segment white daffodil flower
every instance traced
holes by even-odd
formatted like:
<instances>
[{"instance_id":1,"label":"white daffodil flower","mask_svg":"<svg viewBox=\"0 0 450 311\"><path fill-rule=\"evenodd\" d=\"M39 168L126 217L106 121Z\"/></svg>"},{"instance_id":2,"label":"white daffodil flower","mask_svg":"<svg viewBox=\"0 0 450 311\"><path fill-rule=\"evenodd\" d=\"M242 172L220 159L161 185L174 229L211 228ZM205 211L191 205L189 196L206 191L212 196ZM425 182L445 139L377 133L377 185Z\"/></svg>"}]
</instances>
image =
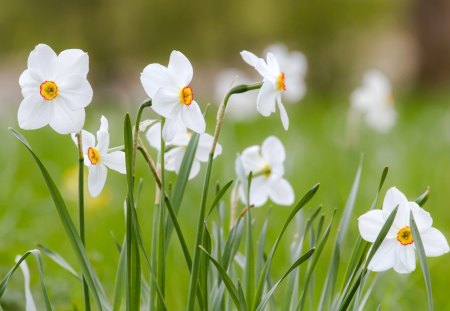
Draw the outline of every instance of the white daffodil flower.
<instances>
[{"instance_id":1,"label":"white daffodil flower","mask_svg":"<svg viewBox=\"0 0 450 311\"><path fill-rule=\"evenodd\" d=\"M256 69L259 74L263 77L263 84L258 94L257 101L257 109L260 114L266 117L275 112L277 103L279 109L282 122L284 129L287 130L289 126L289 118L281 100L281 93L287 90L287 86L285 77L285 73L281 70L275 55L269 52L267 55L267 61L261 58L259 58L253 53L246 51L242 51L241 56L245 62Z\"/></svg>"},{"instance_id":2,"label":"white daffodil flower","mask_svg":"<svg viewBox=\"0 0 450 311\"><path fill-rule=\"evenodd\" d=\"M352 93L351 98L351 108L364 117L364 119L368 126L380 132L385 133L389 131L395 124L397 117L397 113L394 106L391 91L391 86L389 81L383 73L377 70L370 70L365 73L363 79L363 84Z\"/></svg>"},{"instance_id":3,"label":"white daffodil flower","mask_svg":"<svg viewBox=\"0 0 450 311\"><path fill-rule=\"evenodd\" d=\"M194 99L194 93L192 89L189 85L192 79L193 73L193 69L191 64L184 54L178 51L173 51L170 56L168 67L154 63L145 67L141 75L141 82L145 91L152 100L152 107L155 112L166 118L163 134L164 142L170 142L175 136L180 127L186 127L197 133L203 133L205 130L205 121L198 104Z\"/></svg>"},{"instance_id":4,"label":"white daffodil flower","mask_svg":"<svg viewBox=\"0 0 450 311\"><path fill-rule=\"evenodd\" d=\"M166 151L164 157L165 164L164 166L166 170L178 173L181 167L182 161L191 137L193 133L183 127L178 127L171 142L166 144ZM213 137L205 133L201 133L199 139L199 140L189 176L189 180L197 176L200 170L200 162L208 162L209 154L213 141ZM158 122L152 125L146 133L146 137L152 147L159 151L161 150L161 123ZM217 144L214 155L216 157L222 153L222 145Z\"/></svg>"},{"instance_id":5,"label":"white daffodil flower","mask_svg":"<svg viewBox=\"0 0 450 311\"><path fill-rule=\"evenodd\" d=\"M264 54L271 53L275 56L278 61L280 68L283 68L285 75L285 79L286 89L283 93L283 98L289 103L298 103L304 96L306 92L306 87L305 78L307 71L307 60L304 54L298 51L289 51L285 45L281 43L276 43L265 48Z\"/></svg>"},{"instance_id":6,"label":"white daffodil flower","mask_svg":"<svg viewBox=\"0 0 450 311\"><path fill-rule=\"evenodd\" d=\"M445 237L440 231L432 227L432 219L429 213L424 210L416 202L408 202L407 198L397 188L393 187L388 190L384 199L382 210L372 210L364 214L358 218L358 224L360 233L363 239L373 243L376 239L383 226L393 209L398 206L397 214L389 231L381 245L368 265L369 270L378 272L387 270L392 268L399 273L408 273L414 271L416 266L414 238L410 226L410 212L412 211L415 220L423 243L426 256L432 257L439 256L449 251L449 246Z\"/></svg>"},{"instance_id":7,"label":"white daffodil flower","mask_svg":"<svg viewBox=\"0 0 450 311\"><path fill-rule=\"evenodd\" d=\"M19 106L18 115L18 121L20 128L28 130L37 129L49 125L57 132L61 134L75 133L80 131L83 127L85 118L84 108L90 104L93 94L92 89L87 79L89 67L88 54L78 49L63 50L58 56L49 46L40 43L30 54L28 60L28 68L20 75L19 82L24 99Z\"/></svg>"},{"instance_id":8,"label":"white daffodil flower","mask_svg":"<svg viewBox=\"0 0 450 311\"><path fill-rule=\"evenodd\" d=\"M126 174L125 153L121 151L108 152L109 144L109 138L108 121L103 115L101 118L101 125L99 131L97 131L97 144L93 134L84 130L82 132L82 140L84 159L84 164L89 168L88 183L88 190L92 197L97 197L103 189L107 176L107 168L109 168L123 174ZM74 133L72 134L72 138L75 144L77 144L77 139Z\"/></svg>"},{"instance_id":9,"label":"white daffodil flower","mask_svg":"<svg viewBox=\"0 0 450 311\"><path fill-rule=\"evenodd\" d=\"M250 172L254 173L250 187L250 204L258 207L264 205L269 198L275 203L281 205L291 205L294 201L294 192L289 182L283 178L284 174L285 149L279 139L273 136L266 138L261 147L256 145L246 148L238 158L236 162L236 172L241 180L240 194L242 202L247 202L247 198L245 189L247 181L242 181L242 169L247 177Z\"/></svg>"}]
</instances>

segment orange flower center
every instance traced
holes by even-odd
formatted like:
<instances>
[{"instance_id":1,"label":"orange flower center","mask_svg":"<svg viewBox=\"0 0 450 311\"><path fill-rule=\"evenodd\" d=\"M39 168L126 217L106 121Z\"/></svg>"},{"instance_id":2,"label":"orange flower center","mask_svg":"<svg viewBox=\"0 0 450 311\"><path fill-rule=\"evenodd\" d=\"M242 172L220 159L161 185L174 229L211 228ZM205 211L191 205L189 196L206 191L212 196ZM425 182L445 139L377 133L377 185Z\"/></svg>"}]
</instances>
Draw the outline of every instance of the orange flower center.
<instances>
[{"instance_id":1,"label":"orange flower center","mask_svg":"<svg viewBox=\"0 0 450 311\"><path fill-rule=\"evenodd\" d=\"M40 93L42 97L46 100L52 100L58 96L58 87L55 82L51 81L44 81L40 86Z\"/></svg>"},{"instance_id":2,"label":"orange flower center","mask_svg":"<svg viewBox=\"0 0 450 311\"><path fill-rule=\"evenodd\" d=\"M91 147L89 148L88 149L88 158L92 165L95 165L100 162L101 157L100 154L96 148Z\"/></svg>"},{"instance_id":3,"label":"orange flower center","mask_svg":"<svg viewBox=\"0 0 450 311\"><path fill-rule=\"evenodd\" d=\"M398 231L397 236L397 240L404 246L412 244L414 241L411 230L409 226L405 226Z\"/></svg>"},{"instance_id":4,"label":"orange flower center","mask_svg":"<svg viewBox=\"0 0 450 311\"><path fill-rule=\"evenodd\" d=\"M278 77L277 82L277 87L278 91L285 91L286 89L285 80L285 76L284 72L281 72Z\"/></svg>"},{"instance_id":5,"label":"orange flower center","mask_svg":"<svg viewBox=\"0 0 450 311\"><path fill-rule=\"evenodd\" d=\"M185 105L188 106L191 104L194 98L194 94L192 88L189 86L185 86L180 92L180 103Z\"/></svg>"}]
</instances>

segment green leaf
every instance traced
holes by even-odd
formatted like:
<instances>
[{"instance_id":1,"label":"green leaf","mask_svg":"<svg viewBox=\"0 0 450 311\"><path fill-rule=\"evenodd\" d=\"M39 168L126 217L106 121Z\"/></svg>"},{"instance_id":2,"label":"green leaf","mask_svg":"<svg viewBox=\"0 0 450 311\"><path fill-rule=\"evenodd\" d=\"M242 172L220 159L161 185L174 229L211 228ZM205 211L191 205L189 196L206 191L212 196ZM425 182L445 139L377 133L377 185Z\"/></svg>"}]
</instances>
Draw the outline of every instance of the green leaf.
<instances>
[{"instance_id":1,"label":"green leaf","mask_svg":"<svg viewBox=\"0 0 450 311\"><path fill-rule=\"evenodd\" d=\"M55 252L45 247L44 245L39 244L37 245L40 251L46 255L53 261L65 270L67 271L79 280L81 280L80 276L78 274L62 256Z\"/></svg>"},{"instance_id":2,"label":"green leaf","mask_svg":"<svg viewBox=\"0 0 450 311\"><path fill-rule=\"evenodd\" d=\"M238 297L239 296L238 291L232 280L222 265L215 259L201 246L199 246L200 248L206 255L214 265L220 274L223 281L235 305L238 310L241 310L241 306L240 301Z\"/></svg>"},{"instance_id":3,"label":"green leaf","mask_svg":"<svg viewBox=\"0 0 450 311\"><path fill-rule=\"evenodd\" d=\"M418 205L422 207L426 202L428 199L430 193L430 189L428 186L424 193L419 196L415 201Z\"/></svg>"},{"instance_id":4,"label":"green leaf","mask_svg":"<svg viewBox=\"0 0 450 311\"><path fill-rule=\"evenodd\" d=\"M227 191L229 189L233 182L233 180L231 180L223 187L220 190L216 195L215 199L214 199L208 212L206 218L208 218L212 212L216 207L223 196Z\"/></svg>"},{"instance_id":5,"label":"green leaf","mask_svg":"<svg viewBox=\"0 0 450 311\"><path fill-rule=\"evenodd\" d=\"M123 297L126 280L126 254L127 256L126 248L126 244L125 246L126 241L124 239L123 245L121 248L120 254L115 280L114 300L113 305L113 311L120 311L121 309L122 297Z\"/></svg>"},{"instance_id":6,"label":"green leaf","mask_svg":"<svg viewBox=\"0 0 450 311\"><path fill-rule=\"evenodd\" d=\"M10 129L15 136L25 145L37 164L42 174L51 195L63 227L71 244L81 268L84 277L89 286L92 295L97 305L99 310L111 310L102 287L94 271L91 266L83 245L63 199L56 185L44 165L32 150L29 144L23 136L13 129Z\"/></svg>"},{"instance_id":7,"label":"green leaf","mask_svg":"<svg viewBox=\"0 0 450 311\"><path fill-rule=\"evenodd\" d=\"M8 272L0 284L0 299L5 291L7 285L10 278L23 261L31 254L34 256L38 267L42 293L44 300L45 305L47 310L52 310L51 304L48 296L45 284L44 277L42 262L41 257L39 250L35 249L27 252L18 259L16 263Z\"/></svg>"},{"instance_id":8,"label":"green leaf","mask_svg":"<svg viewBox=\"0 0 450 311\"><path fill-rule=\"evenodd\" d=\"M414 239L414 244L416 248L418 255L419 260L422 270L426 286L427 291L428 303L428 310L433 310L433 306L432 287L430 275L424 247L416 222L413 215L412 211L410 211L410 225L412 230L412 234Z\"/></svg>"},{"instance_id":9,"label":"green leaf","mask_svg":"<svg viewBox=\"0 0 450 311\"><path fill-rule=\"evenodd\" d=\"M280 242L282 237L288 226L297 213L301 210L301 208L309 202L314 196L319 188L320 184L316 184L308 191L294 208L286 220L269 254L266 262L260 274L254 300L252 305L257 305L260 303L264 285L274 255Z\"/></svg>"},{"instance_id":10,"label":"green leaf","mask_svg":"<svg viewBox=\"0 0 450 311\"><path fill-rule=\"evenodd\" d=\"M315 248L312 248L294 262L291 266L283 275L273 286L264 297L259 305L257 309L257 311L262 311L277 288L281 283L290 273L313 255L315 251Z\"/></svg>"}]
</instances>

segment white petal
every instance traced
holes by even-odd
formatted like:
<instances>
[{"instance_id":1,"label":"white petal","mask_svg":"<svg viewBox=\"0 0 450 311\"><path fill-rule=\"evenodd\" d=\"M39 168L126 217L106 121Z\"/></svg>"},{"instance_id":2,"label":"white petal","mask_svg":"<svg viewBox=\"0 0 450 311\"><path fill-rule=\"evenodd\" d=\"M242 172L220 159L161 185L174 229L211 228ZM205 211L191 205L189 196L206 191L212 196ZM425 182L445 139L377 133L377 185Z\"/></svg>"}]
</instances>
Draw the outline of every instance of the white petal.
<instances>
[{"instance_id":1,"label":"white petal","mask_svg":"<svg viewBox=\"0 0 450 311\"><path fill-rule=\"evenodd\" d=\"M73 110L76 110L84 108L90 104L92 100L93 94L92 88L87 79L77 75L72 75L63 80L60 84L58 80L57 83L59 92L59 96L63 97L68 106Z\"/></svg>"},{"instance_id":2,"label":"white petal","mask_svg":"<svg viewBox=\"0 0 450 311\"><path fill-rule=\"evenodd\" d=\"M161 122L157 122L151 126L148 130L145 135L150 145L154 148L159 151L161 147Z\"/></svg>"},{"instance_id":3,"label":"white petal","mask_svg":"<svg viewBox=\"0 0 450 311\"><path fill-rule=\"evenodd\" d=\"M285 81L286 89L283 93L284 99L289 103L296 103L301 100L304 96L306 92L306 86L305 82L300 80L301 79L291 77L287 75L286 76Z\"/></svg>"},{"instance_id":4,"label":"white petal","mask_svg":"<svg viewBox=\"0 0 450 311\"><path fill-rule=\"evenodd\" d=\"M275 84L277 78L277 74L274 74L264 60L265 59L260 58L257 62L255 68L260 75L265 79L269 80L271 83Z\"/></svg>"},{"instance_id":5,"label":"white petal","mask_svg":"<svg viewBox=\"0 0 450 311\"><path fill-rule=\"evenodd\" d=\"M96 165L92 165L89 169L88 184L88 189L92 197L97 197L100 193L104 187L107 176L107 169L104 165L100 164Z\"/></svg>"},{"instance_id":6,"label":"white petal","mask_svg":"<svg viewBox=\"0 0 450 311\"><path fill-rule=\"evenodd\" d=\"M368 270L379 272L387 270L393 267L395 263L396 258L395 257L395 247L397 242L392 239L385 239L381 244L377 251L370 262L368 266Z\"/></svg>"},{"instance_id":7,"label":"white petal","mask_svg":"<svg viewBox=\"0 0 450 311\"><path fill-rule=\"evenodd\" d=\"M289 126L289 119L286 111L281 101L281 94L278 93L276 97L276 101L277 101L280 112L280 116L282 121L283 128L286 130L288 130Z\"/></svg>"},{"instance_id":8,"label":"white petal","mask_svg":"<svg viewBox=\"0 0 450 311\"><path fill-rule=\"evenodd\" d=\"M205 122L203 115L196 101L192 101L190 105L188 106L184 106L181 110L181 119L186 127L192 130L197 133L204 133L206 125Z\"/></svg>"},{"instance_id":9,"label":"white petal","mask_svg":"<svg viewBox=\"0 0 450 311\"><path fill-rule=\"evenodd\" d=\"M268 163L261 155L260 147L258 146L252 146L247 148L242 152L241 159L247 175L251 170L254 173L256 173L263 169Z\"/></svg>"},{"instance_id":10,"label":"white petal","mask_svg":"<svg viewBox=\"0 0 450 311\"><path fill-rule=\"evenodd\" d=\"M413 213L414 219L416 223L419 230L419 231L430 228L431 227L433 222L430 214L418 205L417 203L413 202L409 202L409 205Z\"/></svg>"},{"instance_id":11,"label":"white petal","mask_svg":"<svg viewBox=\"0 0 450 311\"><path fill-rule=\"evenodd\" d=\"M193 70L192 66L190 62L185 55L178 51L172 51L169 62L168 67L169 72L173 79L175 79L177 86L182 87L188 86L192 79L193 74Z\"/></svg>"},{"instance_id":12,"label":"white petal","mask_svg":"<svg viewBox=\"0 0 450 311\"><path fill-rule=\"evenodd\" d=\"M248 51L244 50L245 51L241 51L240 54L244 61L248 64L253 67L255 67L257 63L259 58L254 54Z\"/></svg>"},{"instance_id":13,"label":"white petal","mask_svg":"<svg viewBox=\"0 0 450 311\"><path fill-rule=\"evenodd\" d=\"M266 60L267 58L267 65L270 70L272 74L279 75L281 71L277 60L274 54L273 54L269 52L267 55Z\"/></svg>"},{"instance_id":14,"label":"white petal","mask_svg":"<svg viewBox=\"0 0 450 311\"><path fill-rule=\"evenodd\" d=\"M195 157L198 160L202 162L207 162L209 158L209 153L210 153L213 141L213 137L210 135L205 133L200 135L198 144ZM222 148L217 145L214 156L221 154L222 150Z\"/></svg>"},{"instance_id":15,"label":"white petal","mask_svg":"<svg viewBox=\"0 0 450 311\"><path fill-rule=\"evenodd\" d=\"M91 147L95 147L95 138L93 134L85 130L82 130L82 140L83 154L87 154L89 148ZM72 133L71 136L72 139L76 146L77 144L78 146L78 139L77 141L76 133Z\"/></svg>"},{"instance_id":16,"label":"white petal","mask_svg":"<svg viewBox=\"0 0 450 311\"><path fill-rule=\"evenodd\" d=\"M31 74L29 69L24 71L21 75L19 79L19 84L21 87L21 91L24 98L30 96L35 95L39 95L40 89L40 84L44 81L39 81L35 80Z\"/></svg>"},{"instance_id":17,"label":"white petal","mask_svg":"<svg viewBox=\"0 0 450 311\"><path fill-rule=\"evenodd\" d=\"M125 153L122 151L114 151L114 152L103 154L101 158L101 162L109 168L123 174L127 173L126 172L125 157Z\"/></svg>"},{"instance_id":18,"label":"white petal","mask_svg":"<svg viewBox=\"0 0 450 311\"><path fill-rule=\"evenodd\" d=\"M266 117L270 115L271 113L275 112L276 92L275 86L269 81L264 81L264 82L258 94L257 101L257 109L260 114Z\"/></svg>"},{"instance_id":19,"label":"white petal","mask_svg":"<svg viewBox=\"0 0 450 311\"><path fill-rule=\"evenodd\" d=\"M363 239L369 242L374 242L381 230L386 220L385 219L381 210L371 210L364 214L358 218L358 225L359 231Z\"/></svg>"},{"instance_id":20,"label":"white petal","mask_svg":"<svg viewBox=\"0 0 450 311\"><path fill-rule=\"evenodd\" d=\"M391 89L390 83L388 79L381 71L377 70L369 70L364 74L363 79L363 83L367 86L371 87L373 89L378 93L390 93Z\"/></svg>"},{"instance_id":21,"label":"white petal","mask_svg":"<svg viewBox=\"0 0 450 311\"><path fill-rule=\"evenodd\" d=\"M54 115L52 119L49 124L55 131L61 134L77 133L83 128L85 117L85 113L84 109L76 110L71 110L61 98L57 98L57 99L53 101L54 105Z\"/></svg>"},{"instance_id":22,"label":"white petal","mask_svg":"<svg viewBox=\"0 0 450 311\"><path fill-rule=\"evenodd\" d=\"M201 168L200 162L194 159L189 176L189 180L190 180L196 177L200 171L200 166Z\"/></svg>"},{"instance_id":23,"label":"white petal","mask_svg":"<svg viewBox=\"0 0 450 311\"><path fill-rule=\"evenodd\" d=\"M424 246L426 256L432 257L439 256L448 252L449 252L449 246L447 241L445 237L438 229L434 228L428 228L419 232Z\"/></svg>"},{"instance_id":24,"label":"white petal","mask_svg":"<svg viewBox=\"0 0 450 311\"><path fill-rule=\"evenodd\" d=\"M269 190L269 196L272 201L277 204L282 205L290 205L294 203L294 200L295 196L292 187L288 181L284 179L280 179L276 181L271 183Z\"/></svg>"},{"instance_id":25,"label":"white petal","mask_svg":"<svg viewBox=\"0 0 450 311\"><path fill-rule=\"evenodd\" d=\"M19 125L22 129L31 130L40 128L47 125L54 116L54 112L53 105L51 102L44 100L41 96L37 95L33 95L27 97L23 99L19 107L18 112L18 121Z\"/></svg>"},{"instance_id":26,"label":"white petal","mask_svg":"<svg viewBox=\"0 0 450 311\"><path fill-rule=\"evenodd\" d=\"M30 54L28 60L28 68L33 70L33 72L39 76L43 83L46 80L54 80L56 74L57 62L57 56L55 52L47 45L43 44L38 44L35 48Z\"/></svg>"},{"instance_id":27,"label":"white petal","mask_svg":"<svg viewBox=\"0 0 450 311\"><path fill-rule=\"evenodd\" d=\"M269 136L269 137L265 139L261 147L261 153L264 159L265 159L270 163L281 163L285 161L285 150L283 145L279 139L277 137L273 136Z\"/></svg>"},{"instance_id":28,"label":"white petal","mask_svg":"<svg viewBox=\"0 0 450 311\"><path fill-rule=\"evenodd\" d=\"M152 103L152 108L155 112L164 117L173 119L176 117L175 114L176 108L178 108L180 104L180 100L179 95L174 89L164 88L159 88L154 95Z\"/></svg>"},{"instance_id":29,"label":"white petal","mask_svg":"<svg viewBox=\"0 0 450 311\"><path fill-rule=\"evenodd\" d=\"M416 266L415 252L414 247L413 245L409 245L405 246L401 245L397 245L395 248L395 257L396 259L393 267L396 272L401 273L409 273L415 270Z\"/></svg>"},{"instance_id":30,"label":"white petal","mask_svg":"<svg viewBox=\"0 0 450 311\"><path fill-rule=\"evenodd\" d=\"M177 173L178 173L181 166L182 160L184 156L185 152L185 149L181 147L176 147L166 152L164 157L165 163L165 169L169 171L173 171Z\"/></svg>"},{"instance_id":31,"label":"white petal","mask_svg":"<svg viewBox=\"0 0 450 311\"><path fill-rule=\"evenodd\" d=\"M181 135L185 135L186 137L186 129L179 119L166 119L165 122L163 129L162 136L164 141L168 144L172 144L173 141L177 141L180 142L179 136Z\"/></svg>"},{"instance_id":32,"label":"white petal","mask_svg":"<svg viewBox=\"0 0 450 311\"><path fill-rule=\"evenodd\" d=\"M253 179L252 180L250 188L250 204L255 206L258 207L264 205L268 199L269 193L268 185L265 179L265 177L261 176ZM243 201L246 202L246 200Z\"/></svg>"},{"instance_id":33,"label":"white petal","mask_svg":"<svg viewBox=\"0 0 450 311\"><path fill-rule=\"evenodd\" d=\"M172 82L169 76L168 69L162 65L154 63L146 66L141 74L140 80L145 91L149 97L153 98L157 90L161 87L165 87L170 86Z\"/></svg>"},{"instance_id":34,"label":"white petal","mask_svg":"<svg viewBox=\"0 0 450 311\"><path fill-rule=\"evenodd\" d=\"M89 70L89 59L88 54L83 51L79 49L68 49L63 51L58 55L57 60L57 76L61 77L69 75L78 75L82 77L86 78Z\"/></svg>"},{"instance_id":35,"label":"white petal","mask_svg":"<svg viewBox=\"0 0 450 311\"><path fill-rule=\"evenodd\" d=\"M387 192L385 196L382 209L385 219L387 219L394 208L398 206L397 214L394 220L394 224L399 227L409 226L410 210L408 201L404 194L400 192L397 188L391 187Z\"/></svg>"},{"instance_id":36,"label":"white petal","mask_svg":"<svg viewBox=\"0 0 450 311\"><path fill-rule=\"evenodd\" d=\"M278 162L273 162L275 163L270 163L270 170L271 168L270 177L272 179L279 179L283 177L284 175L284 163Z\"/></svg>"}]
</instances>

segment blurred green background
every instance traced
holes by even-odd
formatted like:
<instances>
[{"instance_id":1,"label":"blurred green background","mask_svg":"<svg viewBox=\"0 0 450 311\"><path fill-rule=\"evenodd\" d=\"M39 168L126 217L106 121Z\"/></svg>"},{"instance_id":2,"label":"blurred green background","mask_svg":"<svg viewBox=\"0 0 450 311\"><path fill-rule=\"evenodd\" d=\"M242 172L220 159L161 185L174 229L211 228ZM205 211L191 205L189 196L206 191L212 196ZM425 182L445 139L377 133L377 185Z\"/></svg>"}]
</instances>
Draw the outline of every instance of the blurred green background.
<instances>
[{"instance_id":1,"label":"blurred green background","mask_svg":"<svg viewBox=\"0 0 450 311\"><path fill-rule=\"evenodd\" d=\"M248 70L238 53L244 49L260 54L264 47L274 42L283 42L292 50L301 50L308 58L307 95L298 105L287 105L292 127L285 133L277 114L268 118L258 117L247 122L227 121L220 141L224 149L213 170L213 179L223 183L234 178L234 156L249 145L260 144L269 135L276 135L284 142L287 152L286 174L300 198L316 181L322 183L319 192L307 211L322 203L327 217L337 207L340 214L351 186L361 153L365 153L363 171L350 238L358 235L356 218L370 207L384 166L391 167L385 187L396 186L412 200L430 186L431 195L426 207L434 218L434 226L450 237L449 191L450 185L450 91L450 6L446 0L420 1L356 0L334 1L256 0L246 1L143 1L36 1L2 1L0 13L0 121L2 125L0 161L0 275L4 275L13 264L15 256L35 247L39 242L60 253L76 267L76 262L43 181L29 154L7 130L9 126L18 128L16 115L21 99L18 77L25 68L29 52L39 43L47 43L58 52L68 48L80 48L90 53L89 79L94 89L94 100L87 110L85 129L96 132L102 114L110 119L111 145L122 145L122 121L126 110L135 115L138 105L146 96L139 82L139 74L148 63L159 62L166 66L171 50L181 50L193 63L196 95L202 108L214 101L212 77L222 68L230 66ZM120 241L124 233L123 202L126 191L124 176L110 172L103 194L95 200L87 199L87 221L88 253L108 292L112 295L117 255L112 235ZM370 68L379 68L391 78L399 119L391 133L380 134L362 125L358 141L351 146L346 144L346 118L351 90L359 85L363 72ZM76 220L77 151L69 137L55 134L50 128L34 131L22 131L55 178ZM384 310L426 309L426 293L421 273L419 269L403 277L392 271L384 273L380 284L369 302L369 309L381 304ZM78 282L48 260L44 260L45 271L52 301L57 310L81 309L81 289ZM171 310L183 309L186 299L188 275L183 263L179 263L178 243L173 239L167 265L180 268L169 275L167 290ZM447 255L429 260L436 308L440 310L450 309L447 288L450 271ZM189 186L180 215L180 221L192 246L193 234L190 230L198 208L202 179L201 174ZM154 184L143 163L138 163L139 175L144 178L144 189L139 211L149 246ZM1 302L4 310L23 310L22 276L14 276ZM286 236L283 255L278 256L274 276L285 270L291 234ZM278 229L289 212L289 208L274 207L271 226ZM41 302L36 266L30 263L35 300ZM216 109L213 104L207 116L207 131L213 131ZM318 270L317 285L321 282L328 263L325 255ZM265 217L267 206L254 212L257 219ZM348 259L353 240L343 252L343 260ZM147 111L145 117L156 117Z\"/></svg>"}]
</instances>

